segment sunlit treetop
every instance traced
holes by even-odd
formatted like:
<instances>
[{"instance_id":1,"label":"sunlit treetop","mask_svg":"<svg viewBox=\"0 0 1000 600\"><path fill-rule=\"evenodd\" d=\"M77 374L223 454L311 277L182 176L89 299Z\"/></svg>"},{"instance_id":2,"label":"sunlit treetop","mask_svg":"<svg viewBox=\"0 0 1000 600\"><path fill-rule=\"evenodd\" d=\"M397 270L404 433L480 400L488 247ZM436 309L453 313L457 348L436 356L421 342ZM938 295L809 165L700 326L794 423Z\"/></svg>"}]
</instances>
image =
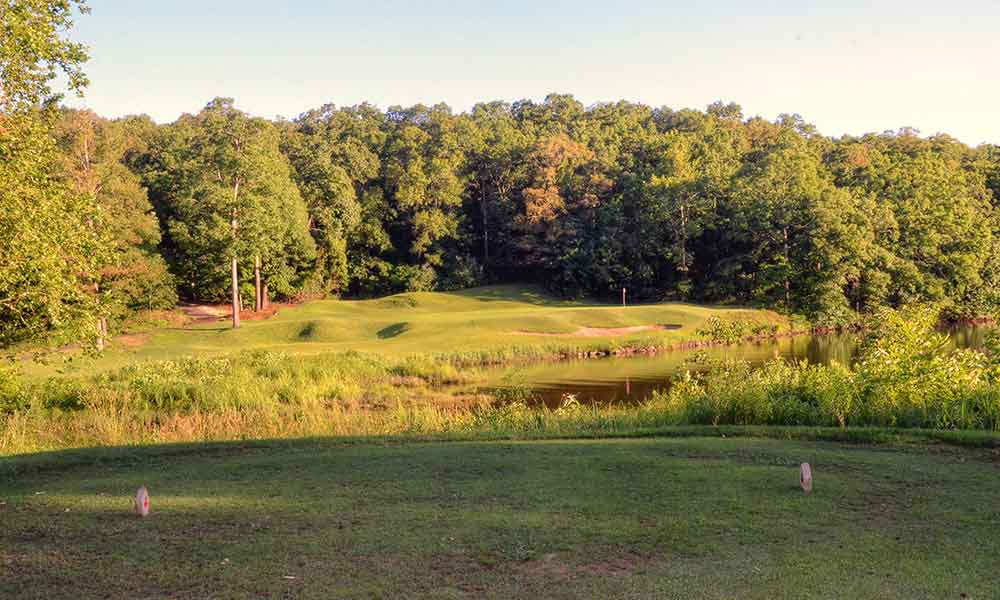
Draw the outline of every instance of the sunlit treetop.
<instances>
[{"instance_id":1,"label":"sunlit treetop","mask_svg":"<svg viewBox=\"0 0 1000 600\"><path fill-rule=\"evenodd\" d=\"M84 13L90 12L84 0L0 0L0 112L9 113L42 103L51 103L60 96L53 93L51 82L61 74L67 78L67 88L79 94L89 82L80 67L88 58L87 49L81 44L72 42L65 36L73 23L74 10Z\"/></svg>"}]
</instances>

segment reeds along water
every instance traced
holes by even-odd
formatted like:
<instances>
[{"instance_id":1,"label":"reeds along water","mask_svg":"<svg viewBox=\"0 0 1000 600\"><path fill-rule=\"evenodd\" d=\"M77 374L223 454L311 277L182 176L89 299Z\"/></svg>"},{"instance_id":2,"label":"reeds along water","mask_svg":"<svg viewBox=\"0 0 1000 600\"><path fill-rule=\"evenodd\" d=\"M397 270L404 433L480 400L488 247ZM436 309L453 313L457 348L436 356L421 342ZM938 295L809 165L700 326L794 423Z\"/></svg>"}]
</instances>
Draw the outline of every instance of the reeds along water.
<instances>
[{"instance_id":1,"label":"reeds along water","mask_svg":"<svg viewBox=\"0 0 1000 600\"><path fill-rule=\"evenodd\" d=\"M71 447L215 440L321 436L460 436L617 435L644 429L683 425L800 426L921 428L1000 431L1000 350L993 340L984 352L953 349L926 315L890 314L883 316L884 329L869 338L856 365L814 365L773 361L758 369L744 361L721 362L702 374L682 377L665 393L654 393L650 400L634 406L585 405L568 401L556 406L532 404L530 388L498 393L486 398L460 386L481 380L482 372L441 357L418 356L398 360L357 353L293 356L272 352L250 352L215 358L193 358L135 365L88 379L52 379L31 383L8 377L0 388L0 454L10 454ZM445 393L442 383L459 386Z\"/></svg>"}]
</instances>

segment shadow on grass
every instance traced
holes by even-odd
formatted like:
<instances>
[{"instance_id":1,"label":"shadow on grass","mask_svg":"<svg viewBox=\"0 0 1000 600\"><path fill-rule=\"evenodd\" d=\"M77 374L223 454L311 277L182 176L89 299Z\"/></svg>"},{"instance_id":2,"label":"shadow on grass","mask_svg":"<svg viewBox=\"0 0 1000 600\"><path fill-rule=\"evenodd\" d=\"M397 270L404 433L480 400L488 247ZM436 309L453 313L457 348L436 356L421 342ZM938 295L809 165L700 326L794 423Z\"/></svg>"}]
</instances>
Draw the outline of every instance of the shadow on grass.
<instances>
[{"instance_id":1,"label":"shadow on grass","mask_svg":"<svg viewBox=\"0 0 1000 600\"><path fill-rule=\"evenodd\" d=\"M409 445L369 439L367 447L326 439L170 446L49 453L48 460L104 456L100 467L20 482L0 532L0 596L87 597L112 591L133 597L242 597L299 595L313 597L622 597L623 589L639 597L681 596L682 589L711 592L683 597L786 597L788 588L814 598L882 598L943 597L959 588L973 597L989 597L1000 537L984 505L1000 491L1000 479L983 477L980 463L926 452L845 451L842 445L735 441L704 437L684 440ZM127 496L141 483L150 486L153 513L145 520L130 515ZM818 465L816 493L807 497L796 486L800 459ZM135 461L120 469L109 468L115 457ZM704 435L704 429L688 428L675 434ZM753 564L769 572L751 577ZM463 593L437 593L443 586ZM731 436L738 428L719 428Z\"/></svg>"},{"instance_id":2,"label":"shadow on grass","mask_svg":"<svg viewBox=\"0 0 1000 600\"><path fill-rule=\"evenodd\" d=\"M644 438L753 438L782 440L914 447L939 446L974 449L1000 449L1000 432L909 429L764 426L671 426L613 431L582 431L570 433L485 431L387 436L282 438L261 440L219 441L68 449L0 457L0 482L32 473L59 473L85 466L104 466L137 465L166 458L182 458L186 456L222 457L275 450L310 450L353 447L360 445L395 445L443 442L515 442Z\"/></svg>"},{"instance_id":3,"label":"shadow on grass","mask_svg":"<svg viewBox=\"0 0 1000 600\"><path fill-rule=\"evenodd\" d=\"M497 301L517 302L534 305L559 306L585 306L591 303L587 301L560 299L538 286L501 285L472 288L442 293L446 295L479 300L484 302Z\"/></svg>"},{"instance_id":4,"label":"shadow on grass","mask_svg":"<svg viewBox=\"0 0 1000 600\"><path fill-rule=\"evenodd\" d=\"M410 324L406 322L400 322L388 326L378 331L376 335L381 339L391 339L403 334L410 330Z\"/></svg>"}]
</instances>

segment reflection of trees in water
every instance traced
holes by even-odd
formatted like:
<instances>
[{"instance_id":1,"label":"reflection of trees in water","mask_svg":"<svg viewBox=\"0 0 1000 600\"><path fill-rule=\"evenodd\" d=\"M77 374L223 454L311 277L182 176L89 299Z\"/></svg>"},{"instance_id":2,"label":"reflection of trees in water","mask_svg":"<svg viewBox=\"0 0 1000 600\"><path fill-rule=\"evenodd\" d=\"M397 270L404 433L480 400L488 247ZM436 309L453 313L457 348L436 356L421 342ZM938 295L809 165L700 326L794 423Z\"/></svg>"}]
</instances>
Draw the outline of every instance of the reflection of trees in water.
<instances>
[{"instance_id":1,"label":"reflection of trees in water","mask_svg":"<svg viewBox=\"0 0 1000 600\"><path fill-rule=\"evenodd\" d=\"M963 325L956 325L949 328L948 334L956 348L981 348L985 346L986 333L991 327L986 325L977 325L965 324Z\"/></svg>"},{"instance_id":2,"label":"reflection of trees in water","mask_svg":"<svg viewBox=\"0 0 1000 600\"><path fill-rule=\"evenodd\" d=\"M860 336L855 334L837 334L818 336L802 336L794 339L788 357L797 360L805 359L814 364L829 364L835 361L842 364L850 364L856 361L857 356L860 346ZM969 324L950 326L947 331L955 348L984 348L986 333L990 326Z\"/></svg>"},{"instance_id":3,"label":"reflection of trees in water","mask_svg":"<svg viewBox=\"0 0 1000 600\"><path fill-rule=\"evenodd\" d=\"M827 364L834 362L842 364L849 364L853 362L856 356L858 348L858 338L853 335L831 335L812 337L808 340L810 353L809 362Z\"/></svg>"},{"instance_id":4,"label":"reflection of trees in water","mask_svg":"<svg viewBox=\"0 0 1000 600\"><path fill-rule=\"evenodd\" d=\"M696 371L709 369L713 360L744 360L759 366L775 358L790 360L806 360L812 364L828 364L835 361L845 365L855 362L860 343L860 336L853 334L840 335L800 336L729 346L721 346L696 350L668 352L653 356L597 359L546 364L535 370L519 370L520 382L533 389L536 401L542 402L553 408L560 406L564 394L573 394L581 404L632 404L644 400L655 390L667 391L673 378L687 370ZM963 325L951 327L948 332L957 348L983 347L988 326ZM704 361L688 362L695 354L704 357Z\"/></svg>"}]
</instances>

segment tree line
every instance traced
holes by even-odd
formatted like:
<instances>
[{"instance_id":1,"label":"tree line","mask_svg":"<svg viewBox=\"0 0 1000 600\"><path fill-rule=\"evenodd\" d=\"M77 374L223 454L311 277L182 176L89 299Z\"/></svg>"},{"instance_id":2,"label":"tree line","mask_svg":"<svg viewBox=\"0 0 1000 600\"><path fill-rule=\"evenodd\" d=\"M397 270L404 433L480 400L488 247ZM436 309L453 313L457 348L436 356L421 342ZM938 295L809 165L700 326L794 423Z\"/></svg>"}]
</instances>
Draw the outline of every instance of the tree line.
<instances>
[{"instance_id":1,"label":"tree line","mask_svg":"<svg viewBox=\"0 0 1000 600\"><path fill-rule=\"evenodd\" d=\"M57 9L46 26L27 18L22 25L50 42L27 60L2 62L3 104L0 108L0 200L3 210L0 322L5 342L63 328L64 324L126 316L130 311L170 306L179 298L260 307L271 298L370 296L410 290L444 290L501 282L539 281L561 296L617 297L624 286L636 301L672 300L763 305L806 314L822 324L844 324L880 307L940 302L957 318L982 315L1000 308L1000 146L971 147L943 134L924 138L910 129L860 136L826 137L797 115L748 118L737 104L714 103L703 110L656 108L624 101L586 106L569 95L550 94L544 101L486 102L458 114L446 105L319 107L291 120L258 118L239 110L231 99L216 98L198 112L160 126L144 115L108 121L90 112L57 108L46 84L60 68L81 88L83 49L60 37ZM71 0L16 0L50 8L72 6ZM19 21L4 16L7 40Z\"/></svg>"},{"instance_id":2,"label":"tree line","mask_svg":"<svg viewBox=\"0 0 1000 600\"><path fill-rule=\"evenodd\" d=\"M270 121L246 115L227 99L215 99L199 113L160 127L141 117L115 122L134 131L140 148L123 157L127 175L141 178L163 234L160 248L184 298L224 300L236 257L239 292L249 302L257 262L271 292L279 297L339 295L366 296L410 290L450 289L509 281L540 281L561 295L613 297L625 286L636 300L675 300L761 304L801 312L831 324L851 321L855 312L918 302L946 302L957 315L980 315L995 307L1000 287L1000 225L997 147L970 148L943 134L926 139L909 130L832 140L796 116L783 115L774 122L744 117L738 105L715 103L704 111L660 109L624 102L586 107L569 95L551 95L542 102L486 103L457 115L444 104L379 110L369 105L341 108L327 105L289 121Z\"/></svg>"}]
</instances>

